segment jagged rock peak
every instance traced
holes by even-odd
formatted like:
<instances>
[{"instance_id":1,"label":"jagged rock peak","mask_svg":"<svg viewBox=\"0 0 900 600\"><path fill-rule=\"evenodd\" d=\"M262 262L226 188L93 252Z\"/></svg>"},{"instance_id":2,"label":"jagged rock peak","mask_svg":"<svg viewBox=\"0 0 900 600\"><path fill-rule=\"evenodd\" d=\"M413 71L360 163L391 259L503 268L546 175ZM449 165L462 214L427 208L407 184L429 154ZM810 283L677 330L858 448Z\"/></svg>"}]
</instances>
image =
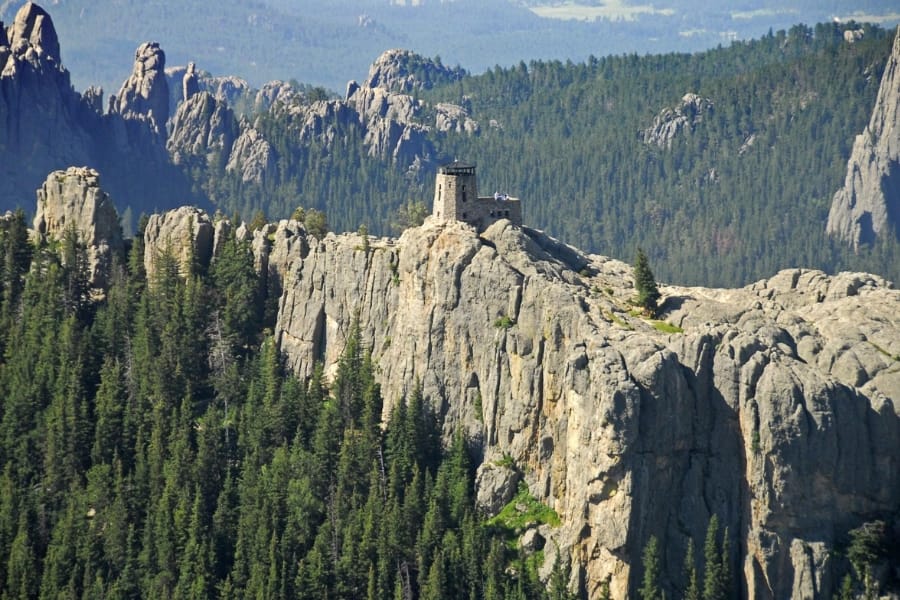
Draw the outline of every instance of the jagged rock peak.
<instances>
[{"instance_id":1,"label":"jagged rock peak","mask_svg":"<svg viewBox=\"0 0 900 600\"><path fill-rule=\"evenodd\" d=\"M60 47L58 37L50 15L43 8L32 2L27 2L18 11L8 33L8 44L13 54L23 56L29 51L36 53L38 57L51 60L59 64L61 63ZM4 45L0 38L0 46Z\"/></svg>"},{"instance_id":2,"label":"jagged rock peak","mask_svg":"<svg viewBox=\"0 0 900 600\"><path fill-rule=\"evenodd\" d=\"M146 120L155 132L165 138L166 124L169 115L168 84L165 74L165 54L158 42L144 42L136 50L132 74L123 84L118 95L110 98L110 112L118 113L127 119Z\"/></svg>"},{"instance_id":3,"label":"jagged rock peak","mask_svg":"<svg viewBox=\"0 0 900 600\"><path fill-rule=\"evenodd\" d=\"M204 268L209 265L213 251L214 231L213 225L207 213L200 208L184 206L161 214L154 214L149 218L144 233L144 263L148 282L154 283L161 260L173 259L180 273L183 277L192 272L195 267Z\"/></svg>"},{"instance_id":4,"label":"jagged rock peak","mask_svg":"<svg viewBox=\"0 0 900 600\"><path fill-rule=\"evenodd\" d=\"M455 80L464 77L467 72L459 67L451 68L446 67L437 60L424 57L408 50L400 49L390 49L381 54L371 66L364 86L372 88L377 87L392 91L409 93L416 89L429 89L437 84Z\"/></svg>"},{"instance_id":5,"label":"jagged rock peak","mask_svg":"<svg viewBox=\"0 0 900 600\"><path fill-rule=\"evenodd\" d=\"M210 164L222 159L227 162L233 144L238 135L238 123L231 109L222 101L217 101L208 91L202 91L193 95L180 104L171 124L171 134L167 142L167 149L176 164L182 163L186 156L204 156Z\"/></svg>"},{"instance_id":6,"label":"jagged rock peak","mask_svg":"<svg viewBox=\"0 0 900 600\"><path fill-rule=\"evenodd\" d=\"M194 62L190 62L187 67L182 81L183 93L183 100L186 101L200 91L198 77L198 73Z\"/></svg>"},{"instance_id":7,"label":"jagged rock peak","mask_svg":"<svg viewBox=\"0 0 900 600\"><path fill-rule=\"evenodd\" d=\"M878 236L891 235L900 240L900 27L898 27L891 52L884 70L874 109L869 124L861 134L857 136L849 159L844 186L834 194L826 228L827 232L857 249L862 244L872 244Z\"/></svg>"},{"instance_id":8,"label":"jagged rock peak","mask_svg":"<svg viewBox=\"0 0 900 600\"><path fill-rule=\"evenodd\" d=\"M682 131L693 128L702 121L705 114L713 110L714 105L711 100L692 93L688 93L683 96L681 103L673 108L664 108L655 118L652 126L642 131L642 136L644 143L661 147L670 148L673 142Z\"/></svg>"},{"instance_id":9,"label":"jagged rock peak","mask_svg":"<svg viewBox=\"0 0 900 600\"><path fill-rule=\"evenodd\" d=\"M106 289L113 255L122 252L124 245L118 214L110 197L100 186L99 172L87 167L71 167L64 171L60 170L50 174L37 193L37 207L34 223L35 234L45 239L62 239L70 230L76 234L80 243L86 246L90 283L93 288Z\"/></svg>"}]
</instances>

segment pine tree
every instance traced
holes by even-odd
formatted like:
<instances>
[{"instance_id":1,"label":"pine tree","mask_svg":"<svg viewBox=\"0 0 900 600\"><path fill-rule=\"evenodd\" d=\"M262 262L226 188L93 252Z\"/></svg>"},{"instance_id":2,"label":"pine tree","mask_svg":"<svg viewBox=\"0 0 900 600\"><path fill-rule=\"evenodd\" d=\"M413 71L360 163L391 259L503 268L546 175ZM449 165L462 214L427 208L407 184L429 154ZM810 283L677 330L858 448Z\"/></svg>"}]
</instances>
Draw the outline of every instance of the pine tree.
<instances>
[{"instance_id":1,"label":"pine tree","mask_svg":"<svg viewBox=\"0 0 900 600\"><path fill-rule=\"evenodd\" d=\"M720 546L718 541L719 523L717 515L712 515L708 525L704 547L704 573L703 600L723 600L727 599L726 590L723 586L721 557Z\"/></svg>"},{"instance_id":2,"label":"pine tree","mask_svg":"<svg viewBox=\"0 0 900 600\"><path fill-rule=\"evenodd\" d=\"M643 600L660 600L662 595L659 583L660 569L660 564L659 545L658 540L655 536L651 536L644 549L642 560L644 572L641 587L638 592Z\"/></svg>"},{"instance_id":3,"label":"pine tree","mask_svg":"<svg viewBox=\"0 0 900 600\"><path fill-rule=\"evenodd\" d=\"M660 295L655 278L649 266L649 262L643 250L639 248L637 254L634 267L634 280L637 293L636 303L652 316L656 314L657 306Z\"/></svg>"},{"instance_id":4,"label":"pine tree","mask_svg":"<svg viewBox=\"0 0 900 600\"><path fill-rule=\"evenodd\" d=\"M701 600L701 591L699 585L693 539L689 539L685 556L685 575L687 582L687 586L684 595L684 600Z\"/></svg>"}]
</instances>

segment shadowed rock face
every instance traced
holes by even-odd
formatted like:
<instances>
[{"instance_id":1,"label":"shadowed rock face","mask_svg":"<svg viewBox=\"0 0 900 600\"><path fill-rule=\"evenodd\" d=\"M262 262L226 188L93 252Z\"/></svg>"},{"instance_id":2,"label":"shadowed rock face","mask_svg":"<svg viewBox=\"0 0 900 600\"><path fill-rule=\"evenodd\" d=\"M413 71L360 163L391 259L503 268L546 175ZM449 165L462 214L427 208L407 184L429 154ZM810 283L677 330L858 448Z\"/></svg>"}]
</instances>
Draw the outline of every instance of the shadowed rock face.
<instances>
[{"instance_id":1,"label":"shadowed rock face","mask_svg":"<svg viewBox=\"0 0 900 600\"><path fill-rule=\"evenodd\" d=\"M165 54L157 42L144 42L136 51L132 74L123 84L117 96L111 98L110 112L118 114L125 118L147 122L153 131L159 135L162 140L166 140L166 121L168 120L169 98L168 82L165 75Z\"/></svg>"},{"instance_id":2,"label":"shadowed rock face","mask_svg":"<svg viewBox=\"0 0 900 600\"><path fill-rule=\"evenodd\" d=\"M594 598L607 580L613 597L633 596L639 584L641 550L651 534L662 541L663 583L673 594L682 584L683 554L689 537L700 548L709 518L715 513L728 529L733 553L731 566L746 597L829 597L836 588L831 550L848 529L876 516L891 514L900 499L900 427L894 405L900 391L900 293L876 276L793 270L739 290L664 287L666 318L685 331L668 335L630 312L632 268L617 261L582 254L539 233L498 222L480 235L464 224L437 225L429 220L423 227L407 230L399 240L370 240L367 251L356 234L307 239L304 232L270 243L269 253L283 257L267 267L279 273L283 289L276 333L289 365L301 376L309 375L317 359L333 370L355 314L377 364L388 413L417 379L443 419L446 435L461 429L481 451L477 496L482 508L493 512L509 498L519 473L533 494L560 513L562 526L540 530L546 541L544 573L552 568L557 546L574 565L572 584ZM511 457L515 472L496 468ZM277 250L289 240L295 250Z\"/></svg>"},{"instance_id":3,"label":"shadowed rock face","mask_svg":"<svg viewBox=\"0 0 900 600\"><path fill-rule=\"evenodd\" d=\"M827 232L857 249L862 244L872 244L877 237L887 235L900 239L900 28L898 28L891 54L885 67L874 110L868 126L856 139L849 161L844 185L834 196L827 223Z\"/></svg>"},{"instance_id":4,"label":"shadowed rock face","mask_svg":"<svg viewBox=\"0 0 900 600\"><path fill-rule=\"evenodd\" d=\"M58 39L50 16L38 6L29 2L22 6L8 29L0 28L0 198L12 205L24 206L32 203L34 190L50 171L74 164L83 164L91 143L90 137L81 124L96 125L100 116L72 90L68 73L62 66Z\"/></svg>"}]
</instances>

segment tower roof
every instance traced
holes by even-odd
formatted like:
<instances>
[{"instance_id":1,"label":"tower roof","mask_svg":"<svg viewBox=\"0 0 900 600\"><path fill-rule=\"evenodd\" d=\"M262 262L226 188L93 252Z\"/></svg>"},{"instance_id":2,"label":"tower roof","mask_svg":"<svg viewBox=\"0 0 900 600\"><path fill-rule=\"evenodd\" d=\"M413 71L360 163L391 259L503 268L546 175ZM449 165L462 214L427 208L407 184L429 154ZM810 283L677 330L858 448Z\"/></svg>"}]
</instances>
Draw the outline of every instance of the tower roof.
<instances>
[{"instance_id":1,"label":"tower roof","mask_svg":"<svg viewBox=\"0 0 900 600\"><path fill-rule=\"evenodd\" d=\"M443 165L439 168L439 173L447 175L474 175L476 167L475 163L467 163L459 161L454 161L454 162Z\"/></svg>"}]
</instances>

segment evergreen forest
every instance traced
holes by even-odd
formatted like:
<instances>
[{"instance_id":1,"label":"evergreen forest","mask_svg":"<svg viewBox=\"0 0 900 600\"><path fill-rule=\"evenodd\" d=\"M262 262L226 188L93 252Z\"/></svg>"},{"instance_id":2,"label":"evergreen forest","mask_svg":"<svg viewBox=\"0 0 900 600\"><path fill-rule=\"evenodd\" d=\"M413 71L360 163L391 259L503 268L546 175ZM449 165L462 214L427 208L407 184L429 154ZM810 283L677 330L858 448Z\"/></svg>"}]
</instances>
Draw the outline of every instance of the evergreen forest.
<instances>
[{"instance_id":1,"label":"evergreen forest","mask_svg":"<svg viewBox=\"0 0 900 600\"><path fill-rule=\"evenodd\" d=\"M0 598L110 598L567 598L568 570L558 563L546 585L536 575L543 553L525 555L516 548L514 526L499 518L487 523L474 506L472 451L461 436L442 444L439 420L418 390L406 398L383 399L374 377L376 367L354 328L330 385L319 367L307 382L286 373L273 338L250 248L231 239L210 269L181 268L173 256L162 255L150 281L144 274L140 236L113 269L112 282L104 300L88 296L85 250L71 237L33 247L21 210L0 227L0 488ZM382 410L391 407L388 424L382 428ZM535 513L556 516L547 507Z\"/></svg>"},{"instance_id":2,"label":"evergreen forest","mask_svg":"<svg viewBox=\"0 0 900 600\"><path fill-rule=\"evenodd\" d=\"M869 121L892 40L892 31L852 23L803 25L697 54L627 55L593 58L584 62L536 61L465 76L413 93L424 102L420 122L433 124L433 108L437 102L455 102L480 124L479 134L430 132L434 152L421 161L403 157L373 157L365 143L365 126L332 116L333 136L299 141L304 116L292 110L271 111L255 116L254 125L273 143L278 159L278 175L260 185L245 183L222 167L194 168L193 179L228 214L238 210L246 218L261 210L270 218L285 218L299 205L325 211L334 230L351 231L364 223L373 234L391 234L397 208L419 203L430 210L434 173L440 164L457 158L478 164L481 192L500 190L522 198L525 223L588 251L627 260L642 247L661 282L723 286L745 285L788 267L820 268L827 271L864 270L900 281L900 244L889 236L856 253L824 235L832 195L842 186L852 145ZM712 107L664 146L644 142L644 133L664 108L675 109L688 92L708 100ZM861 27L865 36L851 45L844 40L843 31Z\"/></svg>"}]
</instances>

